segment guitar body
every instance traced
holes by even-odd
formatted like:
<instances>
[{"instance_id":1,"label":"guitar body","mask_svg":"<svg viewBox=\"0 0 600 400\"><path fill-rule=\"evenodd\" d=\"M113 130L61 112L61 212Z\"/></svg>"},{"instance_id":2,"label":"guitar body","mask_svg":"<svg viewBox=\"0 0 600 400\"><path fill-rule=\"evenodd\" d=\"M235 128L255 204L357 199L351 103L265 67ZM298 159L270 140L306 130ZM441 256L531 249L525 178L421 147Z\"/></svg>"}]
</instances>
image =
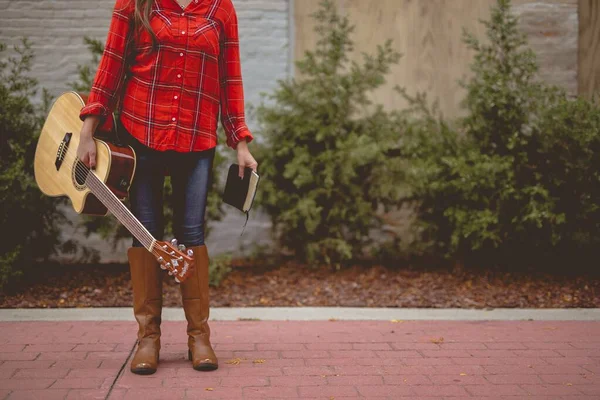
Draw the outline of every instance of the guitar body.
<instances>
[{"instance_id":1,"label":"guitar body","mask_svg":"<svg viewBox=\"0 0 600 400\"><path fill-rule=\"evenodd\" d=\"M79 118L79 113L85 102L81 96L74 92L66 92L56 99L51 108L39 138L36 150L34 163L35 179L42 192L49 196L67 196L71 201L73 207L77 213L93 215L106 215L108 211L107 207L92 193L85 183L84 169L78 163L76 154L80 139L80 134L83 123ZM133 179L135 168L135 154L132 148L128 146L120 146L107 141L94 138L97 147L96 166L93 172L121 201L127 197L129 187ZM97 132L96 136L117 137L114 132ZM117 127L113 122L112 127Z\"/></svg>"}]
</instances>

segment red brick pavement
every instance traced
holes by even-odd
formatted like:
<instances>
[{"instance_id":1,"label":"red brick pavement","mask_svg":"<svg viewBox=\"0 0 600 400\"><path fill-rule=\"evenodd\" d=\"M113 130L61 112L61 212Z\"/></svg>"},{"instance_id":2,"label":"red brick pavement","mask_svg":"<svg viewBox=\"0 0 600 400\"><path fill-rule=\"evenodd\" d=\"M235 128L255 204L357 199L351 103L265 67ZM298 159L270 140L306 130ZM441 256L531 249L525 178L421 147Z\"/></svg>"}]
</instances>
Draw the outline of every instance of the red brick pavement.
<instances>
[{"instance_id":1,"label":"red brick pavement","mask_svg":"<svg viewBox=\"0 0 600 400\"><path fill-rule=\"evenodd\" d=\"M215 372L195 372L186 358L185 322L164 322L163 327L163 348L158 372L150 376L136 376L128 371L128 358L134 343L136 326L131 322L0 322L0 399L178 399L264 399L268 398L335 399L365 398L372 399L571 399L600 399L600 322L484 321L471 322L443 321L350 321L298 322L231 321L212 323L213 339L221 367Z\"/></svg>"}]
</instances>

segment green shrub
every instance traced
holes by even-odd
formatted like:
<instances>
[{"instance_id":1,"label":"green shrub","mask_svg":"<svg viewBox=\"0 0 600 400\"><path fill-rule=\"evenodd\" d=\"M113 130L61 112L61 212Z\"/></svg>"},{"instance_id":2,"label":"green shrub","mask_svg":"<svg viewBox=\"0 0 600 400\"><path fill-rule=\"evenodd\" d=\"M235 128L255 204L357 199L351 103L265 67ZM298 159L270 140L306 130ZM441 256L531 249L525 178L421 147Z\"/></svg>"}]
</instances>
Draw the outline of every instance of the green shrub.
<instances>
[{"instance_id":1,"label":"green shrub","mask_svg":"<svg viewBox=\"0 0 600 400\"><path fill-rule=\"evenodd\" d=\"M533 51L528 48L525 35L518 30L518 20L510 11L510 0L498 0L489 21L485 21L488 41L484 43L466 32L463 40L475 53L471 78L462 85L468 90L464 103L468 115L457 121L447 123L428 110L424 97L409 98L418 118L409 120L403 143L403 153L410 164L407 176L411 189L405 200L416 207L421 241L429 251L449 257L486 256L486 263L537 263L573 257L595 254L600 243L600 108L583 99L570 100L562 89L541 83L536 77L538 66Z\"/></svg>"},{"instance_id":2,"label":"green shrub","mask_svg":"<svg viewBox=\"0 0 600 400\"><path fill-rule=\"evenodd\" d=\"M339 15L331 0L321 1L319 10L312 15L317 22L315 30L319 35L316 50L306 52L303 59L296 63L300 77L279 81L276 90L268 96L268 102L257 107L256 114L261 127L260 134L264 142L257 154L262 178L256 199L270 216L281 245L293 251L298 259L328 263L339 267L342 262L360 256L364 246L370 242L369 233L371 229L381 227L382 221L376 209L398 203L400 196L397 180L402 161L389 155L399 148L396 118L368 100L370 93L383 84L391 65L398 62L400 54L393 50L390 41L379 47L374 55L364 54L361 64L348 59L354 45L350 37L354 29L346 17Z\"/></svg>"},{"instance_id":3,"label":"green shrub","mask_svg":"<svg viewBox=\"0 0 600 400\"><path fill-rule=\"evenodd\" d=\"M218 174L227 160L226 156L217 148L213 164L212 183L208 193L205 227L205 236L209 236L212 222L221 220L224 214L221 196L222 190L219 183ZM68 85L74 90L81 93L89 93L101 57L104 50L103 42L85 36L84 41L92 56L91 61L83 65L78 65L78 79ZM87 234L98 233L106 239L112 240L114 244L121 239L132 237L126 228L113 218L85 216L83 222ZM166 177L165 181L164 196L165 234L167 238L173 237L172 224L172 207L173 201L170 177ZM220 126L218 132L221 143L225 143L224 130ZM114 113L118 119L118 108ZM156 238L160 241L164 238ZM127 199L125 203L129 205Z\"/></svg>"},{"instance_id":4,"label":"green shrub","mask_svg":"<svg viewBox=\"0 0 600 400\"><path fill-rule=\"evenodd\" d=\"M33 171L33 163L38 136L42 128L51 99L45 89L42 94L42 104L36 107L30 99L37 93L38 81L28 76L34 55L29 41L24 38L21 46L15 46L16 55L0 60L0 202L2 209L0 216L0 229L2 236L0 243L0 289L19 278L38 259L46 258L55 253L62 245L62 250L73 249L75 243L61 241L58 226L68 223L57 207L65 200L45 196L40 191L35 182ZM0 55L6 50L6 45L0 42Z\"/></svg>"},{"instance_id":5,"label":"green shrub","mask_svg":"<svg viewBox=\"0 0 600 400\"><path fill-rule=\"evenodd\" d=\"M219 287L221 283L227 276L232 270L231 265L232 256L228 253L229 254L220 254L215 257L210 257L209 268L209 286Z\"/></svg>"}]
</instances>

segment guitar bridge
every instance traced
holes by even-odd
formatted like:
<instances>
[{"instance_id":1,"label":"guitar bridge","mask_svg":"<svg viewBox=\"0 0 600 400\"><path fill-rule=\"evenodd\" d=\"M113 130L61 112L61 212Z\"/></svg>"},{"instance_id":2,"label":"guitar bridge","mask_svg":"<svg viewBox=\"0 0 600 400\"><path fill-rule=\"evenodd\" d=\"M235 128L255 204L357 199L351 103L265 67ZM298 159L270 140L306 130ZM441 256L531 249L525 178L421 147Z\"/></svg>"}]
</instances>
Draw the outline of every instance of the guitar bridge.
<instances>
[{"instance_id":1,"label":"guitar bridge","mask_svg":"<svg viewBox=\"0 0 600 400\"><path fill-rule=\"evenodd\" d=\"M55 166L57 171L59 170L63 162L71 140L72 134L71 132L67 132L64 137L58 148L58 149L55 161Z\"/></svg>"}]
</instances>

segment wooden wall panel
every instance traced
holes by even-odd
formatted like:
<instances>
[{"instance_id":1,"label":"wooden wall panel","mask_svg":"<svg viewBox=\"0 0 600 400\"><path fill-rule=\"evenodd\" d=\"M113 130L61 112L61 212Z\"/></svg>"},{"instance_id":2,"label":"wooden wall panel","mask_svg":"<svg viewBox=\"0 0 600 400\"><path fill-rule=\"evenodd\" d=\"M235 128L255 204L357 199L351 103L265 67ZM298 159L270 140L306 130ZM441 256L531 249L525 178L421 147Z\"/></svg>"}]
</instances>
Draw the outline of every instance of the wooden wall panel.
<instances>
[{"instance_id":1,"label":"wooden wall panel","mask_svg":"<svg viewBox=\"0 0 600 400\"><path fill-rule=\"evenodd\" d=\"M392 38L394 47L404 55L398 65L394 66L388 77L388 82L375 93L375 100L390 108L399 108L405 105L403 100L390 88L397 84L406 87L410 94L425 90L431 98L438 99L442 112L446 115L459 115L459 101L464 96L457 81L470 73L468 66L472 56L461 41L463 27L478 34L484 33L484 28L477 19L488 17L492 0L337 0L340 12L347 13L355 27L354 39L356 46L355 60L360 60L359 51L373 52L376 45L384 43L386 39ZM313 48L316 39L310 14L318 8L320 0L301 0L295 2L295 24L296 30L295 53L296 59L301 58L305 50Z\"/></svg>"},{"instance_id":2,"label":"wooden wall panel","mask_svg":"<svg viewBox=\"0 0 600 400\"><path fill-rule=\"evenodd\" d=\"M579 65L578 74L579 94L589 98L595 93L600 97L600 1L596 0L579 0Z\"/></svg>"},{"instance_id":3,"label":"wooden wall panel","mask_svg":"<svg viewBox=\"0 0 600 400\"><path fill-rule=\"evenodd\" d=\"M472 61L472 55L462 41L462 29L466 29L485 39L485 28L478 20L489 19L490 8L496 4L496 0L335 0L341 12L348 15L355 27L356 59L360 59L359 51L373 52L376 44L380 44L389 38L393 39L395 48L405 55L388 76L388 83L375 94L374 99L390 108L404 107L404 101L390 89L396 84L406 87L410 93L426 91L431 99L437 99L445 116L460 116L460 102L465 96L457 81L470 75L469 65ZM577 88L577 2L581 1L593 6L596 15L600 6L600 0L514 0L513 5L518 16L523 17L523 29L530 36L532 48L538 53L542 77L550 83L559 84L575 95ZM313 48L316 39L310 14L318 9L320 0L295 0L295 58L301 58L305 50ZM595 24L595 31L589 33L588 41L596 41L595 61L598 54L599 27Z\"/></svg>"}]
</instances>

